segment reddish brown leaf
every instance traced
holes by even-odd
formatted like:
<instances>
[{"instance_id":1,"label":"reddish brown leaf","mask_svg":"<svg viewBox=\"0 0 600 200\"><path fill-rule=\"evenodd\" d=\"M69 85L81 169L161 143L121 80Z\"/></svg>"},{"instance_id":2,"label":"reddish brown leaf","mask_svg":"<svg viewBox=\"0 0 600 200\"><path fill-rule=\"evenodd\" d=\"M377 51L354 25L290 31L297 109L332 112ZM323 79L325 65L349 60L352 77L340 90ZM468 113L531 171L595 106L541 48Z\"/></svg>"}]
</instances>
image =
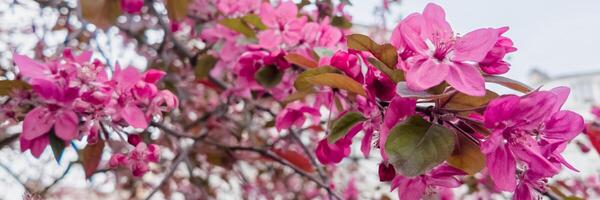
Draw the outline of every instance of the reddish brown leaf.
<instances>
[{"instance_id":1,"label":"reddish brown leaf","mask_svg":"<svg viewBox=\"0 0 600 200\"><path fill-rule=\"evenodd\" d=\"M280 149L273 149L272 151L276 154L282 158L286 160L295 166L307 172L311 173L315 171L314 166L313 166L305 155L298 152L297 151Z\"/></svg>"},{"instance_id":2,"label":"reddish brown leaf","mask_svg":"<svg viewBox=\"0 0 600 200\"><path fill-rule=\"evenodd\" d=\"M84 19L88 21L102 29L105 29L113 25L116 21L117 17L121 14L120 1L118 0L80 0L81 13Z\"/></svg>"},{"instance_id":3,"label":"reddish brown leaf","mask_svg":"<svg viewBox=\"0 0 600 200\"><path fill-rule=\"evenodd\" d=\"M293 64L295 64L306 69L314 68L318 67L318 63L303 56L299 54L291 53L289 54L287 54L284 58L289 62Z\"/></svg>"},{"instance_id":4,"label":"reddish brown leaf","mask_svg":"<svg viewBox=\"0 0 600 200\"><path fill-rule=\"evenodd\" d=\"M86 178L92 177L91 176L96 170L101 160L102 155L105 144L103 140L99 140L94 144L88 144L80 153L80 158L85 172Z\"/></svg>"}]
</instances>

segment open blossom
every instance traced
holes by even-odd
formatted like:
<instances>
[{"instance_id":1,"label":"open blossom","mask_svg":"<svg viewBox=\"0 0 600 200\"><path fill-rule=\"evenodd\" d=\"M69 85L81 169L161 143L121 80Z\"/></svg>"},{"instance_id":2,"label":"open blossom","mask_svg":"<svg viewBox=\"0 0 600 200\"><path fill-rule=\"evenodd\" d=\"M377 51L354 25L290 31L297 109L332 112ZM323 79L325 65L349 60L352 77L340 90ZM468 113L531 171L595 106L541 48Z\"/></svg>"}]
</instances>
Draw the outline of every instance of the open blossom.
<instances>
[{"instance_id":1,"label":"open blossom","mask_svg":"<svg viewBox=\"0 0 600 200\"><path fill-rule=\"evenodd\" d=\"M523 97L512 95L503 96L490 102L484 114L485 126L493 132L482 144L482 151L486 156L486 163L491 177L498 189L506 191L514 191L517 184L516 179L517 163L523 163L529 177L551 177L559 172L561 164L573 169L560 154L565 149L565 145L582 131L584 126L582 117L574 112L560 109L569 94L569 89L565 87L558 87L548 91L536 91ZM529 180L521 178L520 182Z\"/></svg>"},{"instance_id":2,"label":"open blossom","mask_svg":"<svg viewBox=\"0 0 600 200\"><path fill-rule=\"evenodd\" d=\"M330 20L327 18L318 23L316 22L309 22L303 27L302 31L304 35L304 41L309 44L313 47L333 47L341 41L343 34L340 29L334 27L330 25Z\"/></svg>"},{"instance_id":3,"label":"open blossom","mask_svg":"<svg viewBox=\"0 0 600 200\"><path fill-rule=\"evenodd\" d=\"M275 120L275 128L279 131L290 128L293 126L297 127L301 127L304 123L306 119L305 115L307 114L313 117L313 123L320 123L319 119L321 115L318 109L313 108L299 103L295 103L289 105L282 111L278 114Z\"/></svg>"},{"instance_id":4,"label":"open blossom","mask_svg":"<svg viewBox=\"0 0 600 200\"><path fill-rule=\"evenodd\" d=\"M398 48L403 59L407 84L410 89L420 91L428 89L445 81L460 92L475 96L483 96L485 92L484 80L478 69L477 63L482 61L497 42L499 33L498 29L488 28L478 29L461 36L456 36L445 18L445 11L439 6L430 2L426 7L422 14L416 13L410 15L400 22L393 32L392 37L392 44Z\"/></svg>"},{"instance_id":5,"label":"open blossom","mask_svg":"<svg viewBox=\"0 0 600 200\"><path fill-rule=\"evenodd\" d=\"M158 163L160 156L160 150L158 146L154 144L147 144L143 142L139 142L131 152L127 155L120 153L116 153L112 155L109 161L109 165L111 168L124 167L128 167L132 172L133 176L139 177L143 175L149 171L148 164L149 162L153 162Z\"/></svg>"},{"instance_id":6,"label":"open blossom","mask_svg":"<svg viewBox=\"0 0 600 200\"><path fill-rule=\"evenodd\" d=\"M432 170L428 173L415 177L405 177L401 175L397 175L392 181L391 186L392 190L396 189L398 192L399 199L404 200L418 200L423 198L429 189L429 190L437 188L455 188L460 186L461 182L458 178L458 176L466 175L463 171L444 164Z\"/></svg>"},{"instance_id":7,"label":"open blossom","mask_svg":"<svg viewBox=\"0 0 600 200\"><path fill-rule=\"evenodd\" d=\"M259 45L265 49L274 50L278 49L280 44L284 44L288 46L296 46L303 37L302 27L303 28L306 22L306 17L303 16L299 18L297 17L298 11L297 5L290 1L286 1L274 8L271 4L264 2L261 7L259 15L263 23L269 28L258 33L257 37L259 41Z\"/></svg>"}]
</instances>

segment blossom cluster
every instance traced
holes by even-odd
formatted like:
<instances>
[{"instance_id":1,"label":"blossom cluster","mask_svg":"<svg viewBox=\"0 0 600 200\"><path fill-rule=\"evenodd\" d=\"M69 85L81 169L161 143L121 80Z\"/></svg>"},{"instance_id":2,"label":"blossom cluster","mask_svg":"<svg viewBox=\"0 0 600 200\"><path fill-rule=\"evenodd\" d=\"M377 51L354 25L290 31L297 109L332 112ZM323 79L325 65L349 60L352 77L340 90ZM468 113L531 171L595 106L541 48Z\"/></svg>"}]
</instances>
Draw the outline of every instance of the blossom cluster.
<instances>
[{"instance_id":1,"label":"blossom cluster","mask_svg":"<svg viewBox=\"0 0 600 200\"><path fill-rule=\"evenodd\" d=\"M111 76L107 73L105 65L98 60L91 61L92 52L85 51L78 55L74 55L71 50L67 49L60 58L47 61L43 63L18 54L13 55L14 61L19 70L19 75L32 87L32 94L25 99L13 99L17 101L27 101L34 107L26 113L23 122L23 131L20 137L21 151L31 150L32 155L39 157L48 145L55 141L68 145L73 140L79 140L85 137L88 143L93 144L101 139L102 129L120 129L124 127L129 127L145 129L155 116L161 116L163 112L168 112L178 106L178 99L169 90L159 90L156 84L166 73L158 70L149 70L143 74L133 67L122 68L117 64ZM104 135L104 140L108 139L109 135Z\"/></svg>"},{"instance_id":2,"label":"blossom cluster","mask_svg":"<svg viewBox=\"0 0 600 200\"><path fill-rule=\"evenodd\" d=\"M443 199L453 197L451 189L465 184L490 185L491 189L479 192L478 197L506 191L514 193L513 198L519 200L535 199L538 193L545 192L548 179L558 174L562 166L577 171L561 154L567 146L584 128L583 117L562 108L570 92L565 86L547 90L534 90L519 82L500 76L511 70L506 55L517 50L506 34L508 27L478 29L464 34L455 33L440 6L430 2L421 13L414 13L403 18L393 30L387 44L380 44L367 36L350 32L351 18L344 10L345 3L335 4L317 0L315 9L306 8L307 1L297 4L291 1L231 0L197 0L190 3L182 19L171 19L169 28L165 28L165 40L180 33L201 41L205 49L177 49L182 62L176 62L169 73L174 73L175 87L186 98L179 99L168 90L159 90L159 81L167 72L151 69L143 73L132 67L121 68L117 63L113 70L98 60L91 61L91 52L84 51L79 56L66 49L61 57L42 63L18 54L12 55L19 72L17 79L25 81L33 90L12 93L10 101L1 106L2 117L22 121L23 129L20 139L22 152L28 150L36 157L57 141L64 145L85 138L89 144L111 140L110 130L122 140L126 134L129 152L114 150L109 162L110 168L127 167L136 178L150 171L149 163L159 163L161 149L157 144L172 143L165 135L178 139L193 139L186 163L191 173L194 164L202 163L201 169L206 170L201 154L206 154L206 162L230 170L235 160L264 161L250 156L235 156L234 152L247 150L289 166L302 175L318 172L321 180L314 181L332 196L337 185L324 177L336 175L337 165L350 156L354 140L359 137L362 156L378 158L378 180L389 183L401 199L414 200L436 195ZM287 189L287 183L265 184L264 175L249 181L240 173L244 180L244 196L271 199L271 188ZM165 121L174 127L154 125L165 133L157 140L144 139L134 131L145 130L167 112L180 108L182 114ZM121 9L129 15L141 15L146 5L158 15L162 13L138 0L121 0ZM497 83L524 95L500 95L486 87L486 83ZM344 197L350 199L360 198L352 176L344 191ZM307 198L326 197L312 190L304 193ZM259 132L252 128L263 121L268 121ZM179 44L174 36L174 48L188 48ZM312 130L318 134L305 134L304 130ZM259 115L264 111L270 115Z\"/></svg>"}]
</instances>

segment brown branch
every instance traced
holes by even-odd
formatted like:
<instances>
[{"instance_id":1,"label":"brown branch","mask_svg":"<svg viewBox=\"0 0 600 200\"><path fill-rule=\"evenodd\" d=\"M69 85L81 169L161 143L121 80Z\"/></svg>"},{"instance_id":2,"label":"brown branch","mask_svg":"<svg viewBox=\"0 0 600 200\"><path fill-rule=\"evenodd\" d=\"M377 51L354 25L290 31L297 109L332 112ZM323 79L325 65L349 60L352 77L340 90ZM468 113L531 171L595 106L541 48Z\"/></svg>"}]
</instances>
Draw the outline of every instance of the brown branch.
<instances>
[{"instance_id":1,"label":"brown branch","mask_svg":"<svg viewBox=\"0 0 600 200\"><path fill-rule=\"evenodd\" d=\"M42 196L48 192L49 190L50 189L63 179L69 172L74 164L78 162L75 161L71 161L73 162L70 162L65 170L62 174L61 176L56 179L49 185L44 188L40 193Z\"/></svg>"},{"instance_id":2,"label":"brown branch","mask_svg":"<svg viewBox=\"0 0 600 200\"><path fill-rule=\"evenodd\" d=\"M3 147L11 144L19 138L20 134L15 134L11 135L7 137L0 141L0 149L4 148Z\"/></svg>"},{"instance_id":3,"label":"brown branch","mask_svg":"<svg viewBox=\"0 0 600 200\"><path fill-rule=\"evenodd\" d=\"M170 177L172 177L179 164L187 158L187 155L189 151L194 145L191 146L181 151L177 157L177 158L173 163L171 166L170 170L166 173L164 178L161 181L149 194L145 199L145 200L149 200L167 181Z\"/></svg>"}]
</instances>

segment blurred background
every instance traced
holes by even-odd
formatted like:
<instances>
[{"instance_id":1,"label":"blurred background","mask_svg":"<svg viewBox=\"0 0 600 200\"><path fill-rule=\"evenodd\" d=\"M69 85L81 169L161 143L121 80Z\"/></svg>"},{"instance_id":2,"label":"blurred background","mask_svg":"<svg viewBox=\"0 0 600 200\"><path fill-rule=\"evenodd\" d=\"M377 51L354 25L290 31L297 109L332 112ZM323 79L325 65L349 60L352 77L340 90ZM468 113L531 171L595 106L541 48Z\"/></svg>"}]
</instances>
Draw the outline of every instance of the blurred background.
<instances>
[{"instance_id":1,"label":"blurred background","mask_svg":"<svg viewBox=\"0 0 600 200\"><path fill-rule=\"evenodd\" d=\"M588 120L595 120L590 112L592 107L600 102L600 0L590 0L565 1L557 0L509 0L497 1L463 0L441 1L404 0L396 4L391 4L389 11L382 10L382 0L353 0L353 5L346 8L353 17L356 32L381 34L383 39L402 17L414 12L420 12L429 1L440 5L446 10L447 18L455 32L463 34L478 28L507 26L511 28L505 35L512 39L518 50L510 55L511 69L506 76L534 86L548 89L557 86L567 86L571 88L571 95L564 108L569 109L581 114ZM10 52L14 51L13 47L18 46L23 51L36 48L30 40L42 37L58 45L65 36L58 33L51 35L43 35L33 30L33 34L20 34L20 30L25 28L22 22L30 22L40 25L57 20L57 14L49 10L40 9L35 2L27 0L0 0L0 65L10 65ZM20 199L25 190L15 178L25 181L27 176L35 178L46 177L59 177L67 166L68 161L57 165L50 154L46 153L40 160L34 158L29 154L20 154L18 149L2 148L0 154L0 199ZM113 31L107 30L91 46L113 61L118 57L121 63L130 64L140 68L145 68L147 63L137 55L133 46L121 46L123 38ZM564 155L567 160L582 172L578 173L564 170L558 178L581 177L598 174L600 167L600 158L590 145L584 134L575 140L593 149L589 153L583 154L578 145L571 144ZM82 170L75 170L60 183L73 188L87 187ZM109 178L100 176L93 180L92 186L97 185L99 190L111 191L111 186L103 184ZM378 180L369 180L358 184L367 187L372 187ZM41 178L45 185L52 183L54 178ZM66 151L65 158L76 156L74 151ZM366 169L365 173L377 173L376 168ZM500 90L499 93L508 93L511 91ZM352 153L358 155L360 151L356 149ZM152 181L153 177L144 178Z\"/></svg>"}]
</instances>

